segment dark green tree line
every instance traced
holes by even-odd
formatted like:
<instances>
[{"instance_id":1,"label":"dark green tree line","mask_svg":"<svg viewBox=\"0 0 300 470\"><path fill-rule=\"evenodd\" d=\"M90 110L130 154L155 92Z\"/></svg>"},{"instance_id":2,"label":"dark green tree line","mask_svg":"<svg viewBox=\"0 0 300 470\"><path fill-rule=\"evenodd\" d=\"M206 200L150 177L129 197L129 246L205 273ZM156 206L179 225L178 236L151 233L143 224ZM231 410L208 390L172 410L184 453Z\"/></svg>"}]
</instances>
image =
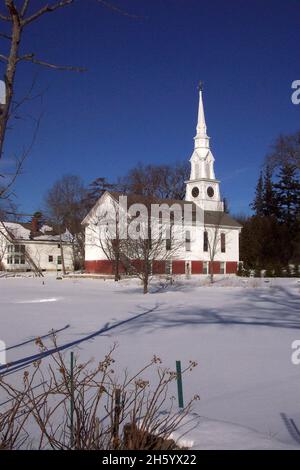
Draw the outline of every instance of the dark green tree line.
<instances>
[{"instance_id":1,"label":"dark green tree line","mask_svg":"<svg viewBox=\"0 0 300 470\"><path fill-rule=\"evenodd\" d=\"M265 268L273 272L291 264L297 265L300 261L300 194L299 161L295 160L300 153L295 147L296 138L280 136L274 144L272 155L268 157L266 166L259 176L255 192L254 200L250 206L253 211L253 215L243 221L243 227L240 240L241 250L241 258L247 267L254 269ZM290 145L291 139L294 143L292 159ZM298 144L300 151L300 140Z\"/></svg>"}]
</instances>

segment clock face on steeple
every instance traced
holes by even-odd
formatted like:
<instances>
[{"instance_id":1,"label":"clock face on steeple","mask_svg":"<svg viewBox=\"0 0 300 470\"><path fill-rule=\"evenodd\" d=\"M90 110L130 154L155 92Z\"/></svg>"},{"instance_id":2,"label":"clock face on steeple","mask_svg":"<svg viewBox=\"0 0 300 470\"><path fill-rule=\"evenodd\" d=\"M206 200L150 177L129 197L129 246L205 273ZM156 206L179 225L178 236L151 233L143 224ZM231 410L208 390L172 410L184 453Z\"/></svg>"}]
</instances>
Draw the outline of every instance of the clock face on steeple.
<instances>
[{"instance_id":1,"label":"clock face on steeple","mask_svg":"<svg viewBox=\"0 0 300 470\"><path fill-rule=\"evenodd\" d=\"M211 199L214 195L214 191L213 187L209 186L207 189L207 194Z\"/></svg>"},{"instance_id":2,"label":"clock face on steeple","mask_svg":"<svg viewBox=\"0 0 300 470\"><path fill-rule=\"evenodd\" d=\"M195 198L199 196L199 191L198 186L197 188L196 186L192 188L192 196Z\"/></svg>"}]
</instances>

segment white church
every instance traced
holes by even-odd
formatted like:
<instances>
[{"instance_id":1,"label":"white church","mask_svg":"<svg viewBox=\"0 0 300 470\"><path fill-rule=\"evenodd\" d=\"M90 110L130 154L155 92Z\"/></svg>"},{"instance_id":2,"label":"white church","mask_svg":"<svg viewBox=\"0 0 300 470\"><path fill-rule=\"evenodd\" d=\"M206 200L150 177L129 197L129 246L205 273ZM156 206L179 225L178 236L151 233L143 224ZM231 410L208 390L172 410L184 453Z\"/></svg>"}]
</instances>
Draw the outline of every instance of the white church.
<instances>
[{"instance_id":1,"label":"white church","mask_svg":"<svg viewBox=\"0 0 300 470\"><path fill-rule=\"evenodd\" d=\"M164 199L154 201L159 204L171 207L189 207L193 214L202 214L195 224L195 217L192 217L191 225L184 228L184 242L167 256L170 245L167 240L163 250L152 263L152 274L208 274L212 272L216 274L233 274L237 271L239 259L239 234L242 226L225 212L220 190L220 181L216 178L214 168L215 159L210 148L210 138L208 137L203 104L203 93L200 87L199 94L198 119L194 141L194 149L190 159L191 169L190 178L186 183L186 195L184 201ZM113 274L114 263L101 242L99 244L99 222L104 214L114 214L118 206L120 210L121 193L106 191L100 198L82 222L85 227L85 269L87 273ZM143 196L131 194L127 196L127 212L132 217L132 209L146 201ZM120 272L126 272L126 266L121 267Z\"/></svg>"}]
</instances>

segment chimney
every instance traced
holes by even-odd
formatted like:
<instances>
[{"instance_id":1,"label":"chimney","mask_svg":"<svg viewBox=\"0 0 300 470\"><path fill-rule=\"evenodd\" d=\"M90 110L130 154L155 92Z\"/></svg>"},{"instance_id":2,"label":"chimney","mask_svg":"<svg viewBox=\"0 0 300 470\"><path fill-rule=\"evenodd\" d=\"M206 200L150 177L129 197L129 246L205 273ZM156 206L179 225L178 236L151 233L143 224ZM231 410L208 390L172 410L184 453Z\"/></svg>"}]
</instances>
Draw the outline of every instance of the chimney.
<instances>
[{"instance_id":1,"label":"chimney","mask_svg":"<svg viewBox=\"0 0 300 470\"><path fill-rule=\"evenodd\" d=\"M31 231L33 234L38 232L39 228L39 221L37 217L35 216L33 216L31 222Z\"/></svg>"}]
</instances>

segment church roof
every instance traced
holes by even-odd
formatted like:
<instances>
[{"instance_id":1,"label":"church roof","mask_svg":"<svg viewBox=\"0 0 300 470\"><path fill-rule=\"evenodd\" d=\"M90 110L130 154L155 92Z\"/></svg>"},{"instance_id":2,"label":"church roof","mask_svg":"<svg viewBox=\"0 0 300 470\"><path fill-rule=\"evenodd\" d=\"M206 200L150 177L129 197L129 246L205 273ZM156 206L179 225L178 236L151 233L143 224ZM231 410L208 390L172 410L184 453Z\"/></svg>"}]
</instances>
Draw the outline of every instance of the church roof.
<instances>
[{"instance_id":1,"label":"church roof","mask_svg":"<svg viewBox=\"0 0 300 470\"><path fill-rule=\"evenodd\" d=\"M204 214L204 224L207 225L216 225L232 227L241 228L242 226L241 224L234 219L228 214L223 212L217 211L205 211Z\"/></svg>"},{"instance_id":2,"label":"church roof","mask_svg":"<svg viewBox=\"0 0 300 470\"><path fill-rule=\"evenodd\" d=\"M115 199L119 202L119 197L123 196L127 196L127 202L129 207L134 204L139 203L143 204L147 206L151 204L166 204L171 207L173 204L177 204L184 208L184 204L192 205L194 211L196 211L197 207L194 202L184 201L186 200L172 199L165 199L159 198L152 196L148 196L136 194L131 193L127 194L119 192L110 192L109 190L109 194Z\"/></svg>"},{"instance_id":3,"label":"church roof","mask_svg":"<svg viewBox=\"0 0 300 470\"><path fill-rule=\"evenodd\" d=\"M127 201L128 209L132 204L140 203L148 206L151 204L166 204L169 206L176 204L180 205L183 209L184 205L192 205L192 211L196 214L198 207L194 202L190 201L174 199L164 199L135 194L126 194L119 192L108 192L118 203L120 196L127 196ZM204 225L214 225L219 226L241 228L241 224L234 219L228 214L224 212L218 211L204 211Z\"/></svg>"}]
</instances>

